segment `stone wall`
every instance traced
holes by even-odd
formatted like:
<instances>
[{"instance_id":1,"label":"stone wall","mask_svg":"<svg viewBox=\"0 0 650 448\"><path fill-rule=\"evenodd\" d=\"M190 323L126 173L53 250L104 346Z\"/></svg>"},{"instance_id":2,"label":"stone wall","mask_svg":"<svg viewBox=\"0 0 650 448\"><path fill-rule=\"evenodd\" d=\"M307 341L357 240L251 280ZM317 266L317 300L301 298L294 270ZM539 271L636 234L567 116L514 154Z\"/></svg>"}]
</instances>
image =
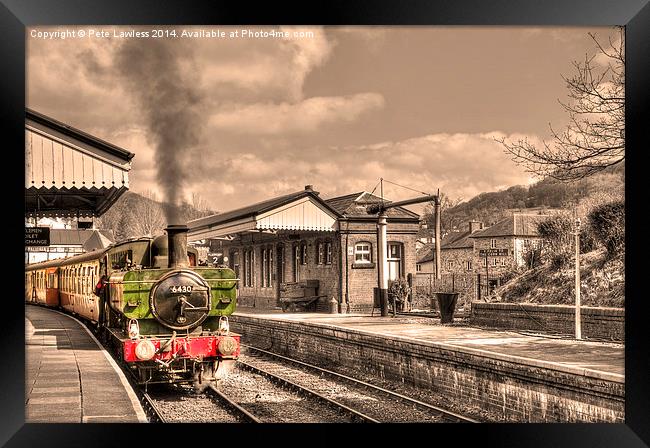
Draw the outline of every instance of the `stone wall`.
<instances>
[{"instance_id":1,"label":"stone wall","mask_svg":"<svg viewBox=\"0 0 650 448\"><path fill-rule=\"evenodd\" d=\"M517 330L523 330L554 334L575 335L575 307L566 305L544 305L505 303L493 303L473 302L471 309L471 324L476 325ZM623 308L609 308L581 307L581 332L583 338L618 341L624 341L625 335L625 313Z\"/></svg>"}]
</instances>

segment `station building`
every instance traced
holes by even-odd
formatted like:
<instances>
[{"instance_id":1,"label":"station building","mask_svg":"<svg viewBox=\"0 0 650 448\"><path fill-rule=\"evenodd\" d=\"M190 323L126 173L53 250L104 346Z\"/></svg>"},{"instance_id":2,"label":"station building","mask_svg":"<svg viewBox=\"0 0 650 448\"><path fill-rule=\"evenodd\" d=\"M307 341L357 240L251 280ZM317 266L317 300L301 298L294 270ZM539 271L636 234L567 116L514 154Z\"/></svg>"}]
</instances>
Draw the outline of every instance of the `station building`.
<instances>
[{"instance_id":1,"label":"station building","mask_svg":"<svg viewBox=\"0 0 650 448\"><path fill-rule=\"evenodd\" d=\"M303 190L230 211L188 222L190 242L219 239L225 263L237 272L239 283L239 305L263 308L273 308L280 305L280 299L290 285L303 284L314 289L319 298L315 305L317 309L324 310L335 301L339 312L370 312L373 307L373 290L377 285L377 214L366 213L366 206L380 202L381 198L365 191L323 200L310 184ZM389 280L406 277L416 271L416 238L419 227L419 215L402 207L387 209L387 221Z\"/></svg>"}]
</instances>

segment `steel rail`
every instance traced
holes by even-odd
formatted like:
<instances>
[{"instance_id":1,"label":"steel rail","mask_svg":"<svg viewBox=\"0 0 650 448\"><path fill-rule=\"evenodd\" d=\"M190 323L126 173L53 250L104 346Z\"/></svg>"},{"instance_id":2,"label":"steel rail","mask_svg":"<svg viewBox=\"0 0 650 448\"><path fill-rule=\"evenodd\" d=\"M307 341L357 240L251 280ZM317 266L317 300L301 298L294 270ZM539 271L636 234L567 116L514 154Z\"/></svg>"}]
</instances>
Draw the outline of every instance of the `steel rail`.
<instances>
[{"instance_id":1,"label":"steel rail","mask_svg":"<svg viewBox=\"0 0 650 448\"><path fill-rule=\"evenodd\" d=\"M241 416L248 422L253 423L261 423L261 421L256 417L238 404L233 401L227 396L217 389L214 385L210 385L207 390L211 392L209 393L216 399L227 405L229 408L233 410Z\"/></svg>"},{"instance_id":2,"label":"steel rail","mask_svg":"<svg viewBox=\"0 0 650 448\"><path fill-rule=\"evenodd\" d=\"M151 423L167 423L169 422L165 419L152 398L151 398L149 394L143 391L140 391L142 405L145 410L145 412L149 415Z\"/></svg>"},{"instance_id":3,"label":"steel rail","mask_svg":"<svg viewBox=\"0 0 650 448\"><path fill-rule=\"evenodd\" d=\"M269 372L240 360L238 360L238 366L243 368L251 372L259 374L285 387L287 387L294 391L314 398L352 417L353 420L369 423L380 423L380 422L362 413L342 404L308 388L299 385L287 379Z\"/></svg>"},{"instance_id":4,"label":"steel rail","mask_svg":"<svg viewBox=\"0 0 650 448\"><path fill-rule=\"evenodd\" d=\"M438 407L395 392L380 387L339 373L316 366L293 359L261 349L244 344L240 344L248 349L262 353L268 356L280 359L329 376L341 380L345 381L354 385L361 386L367 389L385 394L399 400L422 408L428 411L432 411L437 413L446 419L456 422L471 423L481 423L473 419Z\"/></svg>"}]
</instances>

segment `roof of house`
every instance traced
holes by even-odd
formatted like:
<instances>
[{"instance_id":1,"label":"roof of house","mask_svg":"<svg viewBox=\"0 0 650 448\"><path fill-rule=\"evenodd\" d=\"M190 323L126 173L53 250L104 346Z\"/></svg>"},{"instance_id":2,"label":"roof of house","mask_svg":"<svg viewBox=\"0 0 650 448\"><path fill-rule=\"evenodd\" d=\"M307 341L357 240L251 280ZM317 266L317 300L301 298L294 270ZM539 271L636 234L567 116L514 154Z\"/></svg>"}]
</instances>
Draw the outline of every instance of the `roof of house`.
<instances>
[{"instance_id":1,"label":"roof of house","mask_svg":"<svg viewBox=\"0 0 650 448\"><path fill-rule=\"evenodd\" d=\"M471 234L469 231L460 232L456 230L455 232L451 232L442 238L441 246L441 250L452 249L473 248L473 243L469 238ZM417 263L422 263L434 260L435 258L435 244L425 244L417 254Z\"/></svg>"},{"instance_id":2,"label":"roof of house","mask_svg":"<svg viewBox=\"0 0 650 448\"><path fill-rule=\"evenodd\" d=\"M422 263L434 260L435 252L435 244L431 243L427 243L418 250L416 254L417 260L416 258L416 263Z\"/></svg>"},{"instance_id":3,"label":"roof of house","mask_svg":"<svg viewBox=\"0 0 650 448\"><path fill-rule=\"evenodd\" d=\"M452 232L442 239L441 250L450 249L468 248L473 248L473 242L469 238L472 234L468 230L461 232Z\"/></svg>"},{"instance_id":4,"label":"roof of house","mask_svg":"<svg viewBox=\"0 0 650 448\"><path fill-rule=\"evenodd\" d=\"M351 217L377 217L377 214L368 214L365 207L370 204L374 204L382 202L382 198L364 191L324 200L327 204L336 210L339 214ZM419 215L403 207L394 207L386 210L387 218L394 218L419 219ZM389 204L392 202L384 199L384 203Z\"/></svg>"},{"instance_id":5,"label":"roof of house","mask_svg":"<svg viewBox=\"0 0 650 448\"><path fill-rule=\"evenodd\" d=\"M295 192L269 199L236 209L221 213L204 217L194 220L188 222L188 226L193 229L200 228L204 226L213 226L231 221L256 215L290 203L298 199L309 196L338 216L337 210L332 207L319 197L319 193L310 189L305 189Z\"/></svg>"},{"instance_id":6,"label":"roof of house","mask_svg":"<svg viewBox=\"0 0 650 448\"><path fill-rule=\"evenodd\" d=\"M84 249L89 250L106 247L111 244L113 244L112 232L103 230L85 229L50 229L50 244L53 245L76 246L84 246ZM92 249L85 248L87 243L95 247Z\"/></svg>"},{"instance_id":7,"label":"roof of house","mask_svg":"<svg viewBox=\"0 0 650 448\"><path fill-rule=\"evenodd\" d=\"M528 237L538 236L537 229L537 224L550 216L547 214L515 214L506 218L483 230L475 232L469 238L485 238L509 236L530 236Z\"/></svg>"},{"instance_id":8,"label":"roof of house","mask_svg":"<svg viewBox=\"0 0 650 448\"><path fill-rule=\"evenodd\" d=\"M83 247L84 251L89 252L99 249L105 248L114 243L114 238L111 231L101 230L94 230L88 239L83 243Z\"/></svg>"}]
</instances>

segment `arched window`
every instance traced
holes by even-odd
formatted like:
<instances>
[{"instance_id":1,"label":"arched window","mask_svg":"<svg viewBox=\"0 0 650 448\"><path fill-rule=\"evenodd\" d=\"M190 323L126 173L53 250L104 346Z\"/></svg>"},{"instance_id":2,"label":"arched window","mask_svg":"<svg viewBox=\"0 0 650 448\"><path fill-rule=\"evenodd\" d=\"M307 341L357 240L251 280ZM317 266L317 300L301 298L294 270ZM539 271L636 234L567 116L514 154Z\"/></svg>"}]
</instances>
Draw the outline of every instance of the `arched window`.
<instances>
[{"instance_id":1,"label":"arched window","mask_svg":"<svg viewBox=\"0 0 650 448\"><path fill-rule=\"evenodd\" d=\"M355 263L372 263L372 244L366 241L362 241L355 244L355 249L354 253L355 259L354 258Z\"/></svg>"},{"instance_id":2,"label":"arched window","mask_svg":"<svg viewBox=\"0 0 650 448\"><path fill-rule=\"evenodd\" d=\"M324 262L324 254L325 256L324 249L324 243L322 242L318 242L317 244L316 257L316 261L318 265L322 265Z\"/></svg>"}]
</instances>

